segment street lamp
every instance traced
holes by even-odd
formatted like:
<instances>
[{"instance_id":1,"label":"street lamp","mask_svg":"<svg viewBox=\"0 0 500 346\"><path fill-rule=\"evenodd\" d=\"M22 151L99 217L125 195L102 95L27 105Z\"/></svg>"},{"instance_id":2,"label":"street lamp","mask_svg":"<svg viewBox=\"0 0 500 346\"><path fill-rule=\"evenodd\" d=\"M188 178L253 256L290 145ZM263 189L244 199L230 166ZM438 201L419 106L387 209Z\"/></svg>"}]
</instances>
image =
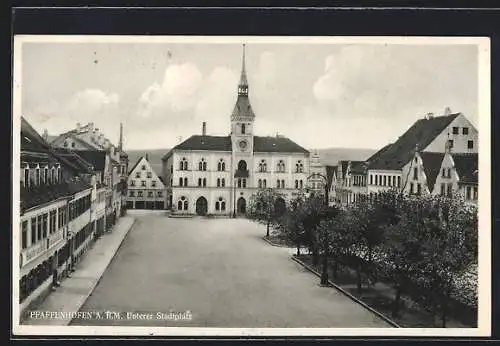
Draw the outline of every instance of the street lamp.
<instances>
[{"instance_id":1,"label":"street lamp","mask_svg":"<svg viewBox=\"0 0 500 346\"><path fill-rule=\"evenodd\" d=\"M322 267L321 280L320 284L323 286L329 286L328 271L328 255L327 257L328 245L327 236L325 235L322 240L323 240L323 252ZM320 173L313 173L307 177L307 181L312 177L319 177L324 180L325 198L324 202L327 210L329 206L328 183L328 178Z\"/></svg>"}]
</instances>

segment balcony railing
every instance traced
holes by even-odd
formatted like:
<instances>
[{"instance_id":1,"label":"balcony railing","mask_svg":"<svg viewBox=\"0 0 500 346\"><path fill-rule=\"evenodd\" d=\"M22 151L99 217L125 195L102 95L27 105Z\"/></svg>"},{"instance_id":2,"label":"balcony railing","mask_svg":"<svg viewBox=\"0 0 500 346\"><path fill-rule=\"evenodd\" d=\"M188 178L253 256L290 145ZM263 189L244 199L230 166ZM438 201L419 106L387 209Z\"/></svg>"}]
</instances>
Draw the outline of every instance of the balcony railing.
<instances>
[{"instance_id":1,"label":"balcony railing","mask_svg":"<svg viewBox=\"0 0 500 346\"><path fill-rule=\"evenodd\" d=\"M249 171L247 170L236 170L235 173L234 177L237 178L248 178L249 176Z\"/></svg>"}]
</instances>

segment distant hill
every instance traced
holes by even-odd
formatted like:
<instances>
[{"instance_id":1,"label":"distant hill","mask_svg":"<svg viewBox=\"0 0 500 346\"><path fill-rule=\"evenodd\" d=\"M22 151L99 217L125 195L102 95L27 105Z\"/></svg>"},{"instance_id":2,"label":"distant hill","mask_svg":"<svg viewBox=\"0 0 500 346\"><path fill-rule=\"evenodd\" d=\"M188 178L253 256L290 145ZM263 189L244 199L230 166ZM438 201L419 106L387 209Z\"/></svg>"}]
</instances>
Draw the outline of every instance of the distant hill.
<instances>
[{"instance_id":1,"label":"distant hill","mask_svg":"<svg viewBox=\"0 0 500 346\"><path fill-rule=\"evenodd\" d=\"M365 149L343 148L328 148L324 149L317 149L322 163L326 165L337 165L339 160L364 160L366 159L377 151L376 149ZM148 150L131 150L127 151L129 158L129 170L138 161L141 156L148 154L149 161L156 174L161 175L162 167L162 163L161 158L171 149L150 149ZM310 153L314 153L312 149Z\"/></svg>"}]
</instances>

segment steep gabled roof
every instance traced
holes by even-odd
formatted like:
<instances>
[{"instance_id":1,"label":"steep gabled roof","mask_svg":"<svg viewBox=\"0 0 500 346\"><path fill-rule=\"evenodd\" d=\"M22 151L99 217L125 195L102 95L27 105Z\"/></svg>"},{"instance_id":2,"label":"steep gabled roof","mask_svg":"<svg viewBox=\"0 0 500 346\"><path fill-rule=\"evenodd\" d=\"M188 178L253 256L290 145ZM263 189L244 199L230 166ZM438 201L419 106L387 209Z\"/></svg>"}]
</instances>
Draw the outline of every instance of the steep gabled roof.
<instances>
[{"instance_id":1,"label":"steep gabled roof","mask_svg":"<svg viewBox=\"0 0 500 346\"><path fill-rule=\"evenodd\" d=\"M445 153L425 152L420 152L419 154L422 159L424 171L427 179L427 185L431 194L433 190L435 182L440 170Z\"/></svg>"},{"instance_id":2,"label":"steep gabled roof","mask_svg":"<svg viewBox=\"0 0 500 346\"><path fill-rule=\"evenodd\" d=\"M232 149L231 140L230 136L213 136L193 135L184 141L173 148L173 150L196 150L219 151L231 151Z\"/></svg>"},{"instance_id":3,"label":"steep gabled roof","mask_svg":"<svg viewBox=\"0 0 500 346\"><path fill-rule=\"evenodd\" d=\"M353 174L359 175L360 174L366 174L367 170L367 164L363 161L350 161L351 164L350 169L350 173Z\"/></svg>"},{"instance_id":4,"label":"steep gabled roof","mask_svg":"<svg viewBox=\"0 0 500 346\"><path fill-rule=\"evenodd\" d=\"M238 97L232 113L232 119L238 118L240 117L249 118L253 118L256 116L255 115L251 106L250 101L248 96L238 95Z\"/></svg>"},{"instance_id":5,"label":"steep gabled roof","mask_svg":"<svg viewBox=\"0 0 500 346\"><path fill-rule=\"evenodd\" d=\"M129 171L128 174L129 172L129 174L135 170L135 169L139 164L144 157L145 160L145 157L143 156L141 156L132 167Z\"/></svg>"},{"instance_id":6,"label":"steep gabled roof","mask_svg":"<svg viewBox=\"0 0 500 346\"><path fill-rule=\"evenodd\" d=\"M373 155L370 161L369 168L372 169L397 170L401 169L404 165L408 163L414 155L417 145L420 150L424 150L460 113L450 114L450 115L427 118L417 120L395 143L385 147L380 151Z\"/></svg>"},{"instance_id":7,"label":"steep gabled roof","mask_svg":"<svg viewBox=\"0 0 500 346\"><path fill-rule=\"evenodd\" d=\"M477 184L478 182L478 153L472 153L470 154L452 154L453 159L458 176L459 174L460 183L464 183Z\"/></svg>"},{"instance_id":8,"label":"steep gabled roof","mask_svg":"<svg viewBox=\"0 0 500 346\"><path fill-rule=\"evenodd\" d=\"M266 137L254 136L254 152L272 152L295 153L309 153L309 151L299 145L288 138L279 136L280 137L272 137L270 136Z\"/></svg>"},{"instance_id":9,"label":"steep gabled roof","mask_svg":"<svg viewBox=\"0 0 500 346\"><path fill-rule=\"evenodd\" d=\"M96 171L104 171L105 167L106 157L106 152L102 150L75 150L74 152L79 156L92 165Z\"/></svg>"}]
</instances>

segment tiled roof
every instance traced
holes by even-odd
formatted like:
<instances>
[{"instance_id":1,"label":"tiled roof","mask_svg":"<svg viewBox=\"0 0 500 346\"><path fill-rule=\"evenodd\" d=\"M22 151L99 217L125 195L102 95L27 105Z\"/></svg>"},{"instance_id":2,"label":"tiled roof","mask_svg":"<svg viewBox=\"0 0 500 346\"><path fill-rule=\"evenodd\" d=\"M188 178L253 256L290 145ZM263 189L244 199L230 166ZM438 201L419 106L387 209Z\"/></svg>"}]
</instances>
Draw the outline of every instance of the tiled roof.
<instances>
[{"instance_id":1,"label":"tiled roof","mask_svg":"<svg viewBox=\"0 0 500 346\"><path fill-rule=\"evenodd\" d=\"M198 150L221 151L231 151L232 149L230 136L213 136L193 135L184 141L173 148L175 150Z\"/></svg>"},{"instance_id":2,"label":"tiled roof","mask_svg":"<svg viewBox=\"0 0 500 346\"><path fill-rule=\"evenodd\" d=\"M309 153L309 151L299 145L288 138L284 137L266 137L254 136L254 152L272 152L295 153Z\"/></svg>"},{"instance_id":3,"label":"tiled roof","mask_svg":"<svg viewBox=\"0 0 500 346\"><path fill-rule=\"evenodd\" d=\"M75 151L63 148L54 148L53 151L57 156L60 160L64 160L64 163L72 169L77 174L81 173L86 174L92 173L92 163L88 162Z\"/></svg>"},{"instance_id":4,"label":"tiled roof","mask_svg":"<svg viewBox=\"0 0 500 346\"><path fill-rule=\"evenodd\" d=\"M21 186L20 193L21 211L23 211L61 198L70 196L81 191L83 191L92 187L91 185L82 180L76 180L57 184L43 185L27 188Z\"/></svg>"},{"instance_id":5,"label":"tiled roof","mask_svg":"<svg viewBox=\"0 0 500 346\"><path fill-rule=\"evenodd\" d=\"M389 149L392 144L393 143L390 143L388 144L378 151L376 152L365 161L369 162L374 161L384 153L385 153L385 151Z\"/></svg>"},{"instance_id":6,"label":"tiled roof","mask_svg":"<svg viewBox=\"0 0 500 346\"><path fill-rule=\"evenodd\" d=\"M210 136L194 135L173 148L173 150L196 150L219 151L232 151L231 136ZM298 152L303 153L309 153L309 151L286 137L254 136L254 152L273 152L294 153ZM166 159L170 154L169 151L162 159Z\"/></svg>"},{"instance_id":7,"label":"tiled roof","mask_svg":"<svg viewBox=\"0 0 500 346\"><path fill-rule=\"evenodd\" d=\"M144 157L145 156L141 156L132 167L129 171L129 173L133 172L133 170L137 167L139 163Z\"/></svg>"},{"instance_id":8,"label":"tiled roof","mask_svg":"<svg viewBox=\"0 0 500 346\"><path fill-rule=\"evenodd\" d=\"M350 161L351 164L350 169L350 173L353 174L359 175L360 174L366 174L367 170L367 166L365 162L363 161Z\"/></svg>"},{"instance_id":9,"label":"tiled roof","mask_svg":"<svg viewBox=\"0 0 500 346\"><path fill-rule=\"evenodd\" d=\"M432 193L436 179L439 173L442 162L444 157L444 153L426 152L421 152L420 155L422 159L424 171L427 179L427 185L431 193Z\"/></svg>"},{"instance_id":10,"label":"tiled roof","mask_svg":"<svg viewBox=\"0 0 500 346\"><path fill-rule=\"evenodd\" d=\"M456 113L445 116L440 116L429 118L419 119L394 143L384 148L371 157L369 168L371 169L398 170L410 161L415 153L415 149L418 145L419 150L423 150L461 113Z\"/></svg>"},{"instance_id":11,"label":"tiled roof","mask_svg":"<svg viewBox=\"0 0 500 346\"><path fill-rule=\"evenodd\" d=\"M327 165L326 168L326 175L328 180L327 182L327 186L328 190L329 190L332 184L332 182L333 176L336 170L337 170L337 166L333 166Z\"/></svg>"},{"instance_id":12,"label":"tiled roof","mask_svg":"<svg viewBox=\"0 0 500 346\"><path fill-rule=\"evenodd\" d=\"M104 171L105 167L106 157L106 152L102 150L75 150L75 153L93 166L95 171Z\"/></svg>"},{"instance_id":13,"label":"tiled roof","mask_svg":"<svg viewBox=\"0 0 500 346\"><path fill-rule=\"evenodd\" d=\"M256 116L255 115L251 106L248 96L240 95L239 94L232 113L232 119L239 117L244 117L253 118Z\"/></svg>"},{"instance_id":14,"label":"tiled roof","mask_svg":"<svg viewBox=\"0 0 500 346\"><path fill-rule=\"evenodd\" d=\"M455 168L459 176L460 183L465 183L478 184L478 154L474 154L452 154L453 159L455 164Z\"/></svg>"}]
</instances>

